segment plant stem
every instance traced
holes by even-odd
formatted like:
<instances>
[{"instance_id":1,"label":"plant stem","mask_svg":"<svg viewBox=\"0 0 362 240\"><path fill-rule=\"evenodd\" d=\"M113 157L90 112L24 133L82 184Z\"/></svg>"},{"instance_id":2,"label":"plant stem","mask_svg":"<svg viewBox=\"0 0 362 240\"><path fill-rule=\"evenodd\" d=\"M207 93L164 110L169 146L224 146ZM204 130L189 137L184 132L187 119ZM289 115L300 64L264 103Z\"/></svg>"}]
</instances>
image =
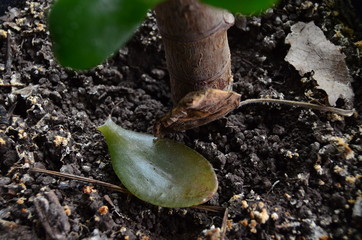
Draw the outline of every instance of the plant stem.
<instances>
[{"instance_id":1,"label":"plant stem","mask_svg":"<svg viewBox=\"0 0 362 240\"><path fill-rule=\"evenodd\" d=\"M323 106L320 105L303 102L294 101L288 100L274 99L264 98L260 98L258 99L248 99L240 102L239 107L241 107L245 105L259 103L274 103L287 105L296 107L300 107L314 109L316 110L330 112L349 117L353 115L355 111L356 110L347 110L338 108Z\"/></svg>"},{"instance_id":2,"label":"plant stem","mask_svg":"<svg viewBox=\"0 0 362 240\"><path fill-rule=\"evenodd\" d=\"M231 90L232 79L230 53L226 30L234 24L234 16L224 10L214 8L208 5L200 3L198 0L169 0L160 4L155 8L158 27L162 36L165 50L167 66L170 76L172 99L175 105L180 99L190 92L202 90L210 88L225 90Z\"/></svg>"}]
</instances>

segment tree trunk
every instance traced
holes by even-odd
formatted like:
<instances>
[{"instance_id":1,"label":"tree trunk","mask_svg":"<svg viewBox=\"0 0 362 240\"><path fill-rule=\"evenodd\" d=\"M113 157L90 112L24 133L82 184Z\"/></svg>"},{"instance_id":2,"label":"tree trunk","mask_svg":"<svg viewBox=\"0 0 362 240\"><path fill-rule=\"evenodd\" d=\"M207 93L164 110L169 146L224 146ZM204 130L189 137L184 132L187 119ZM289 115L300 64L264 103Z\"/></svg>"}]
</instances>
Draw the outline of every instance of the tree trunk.
<instances>
[{"instance_id":1,"label":"tree trunk","mask_svg":"<svg viewBox=\"0 0 362 240\"><path fill-rule=\"evenodd\" d=\"M155 8L158 27L162 36L166 55L167 66L170 76L172 99L176 105L184 96L190 92L203 90L211 88L225 90L231 90L232 81L230 52L227 39L227 29L234 23L234 19L233 15L223 10L215 8L201 3L197 0L169 0L160 4Z\"/></svg>"}]
</instances>

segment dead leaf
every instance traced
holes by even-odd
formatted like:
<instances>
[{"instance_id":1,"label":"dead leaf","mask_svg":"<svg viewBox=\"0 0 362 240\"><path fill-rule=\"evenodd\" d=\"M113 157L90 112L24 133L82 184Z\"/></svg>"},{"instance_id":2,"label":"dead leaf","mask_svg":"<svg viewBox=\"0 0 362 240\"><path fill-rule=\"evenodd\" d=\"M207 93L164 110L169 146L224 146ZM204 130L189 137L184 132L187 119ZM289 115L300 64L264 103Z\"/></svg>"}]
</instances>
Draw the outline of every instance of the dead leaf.
<instances>
[{"instance_id":1,"label":"dead leaf","mask_svg":"<svg viewBox=\"0 0 362 240\"><path fill-rule=\"evenodd\" d=\"M202 91L191 92L181 99L177 106L176 106L168 113L155 123L154 130L154 136L162 136L169 132L177 131L181 131L197 127L208 123L222 117L239 106L240 100L240 95L234 92L215 89L200 90Z\"/></svg>"},{"instance_id":2,"label":"dead leaf","mask_svg":"<svg viewBox=\"0 0 362 240\"><path fill-rule=\"evenodd\" d=\"M351 80L352 80L345 62L345 55L340 52L340 47L338 47L326 39L321 29L312 22L307 23L299 22L291 27L291 33L286 37L285 42L291 45L291 47L285 59L297 69L302 76L306 73L314 71L313 78L318 82L318 87L326 92L328 96L329 104L333 106L340 97L352 103L354 95L351 85Z\"/></svg>"}]
</instances>

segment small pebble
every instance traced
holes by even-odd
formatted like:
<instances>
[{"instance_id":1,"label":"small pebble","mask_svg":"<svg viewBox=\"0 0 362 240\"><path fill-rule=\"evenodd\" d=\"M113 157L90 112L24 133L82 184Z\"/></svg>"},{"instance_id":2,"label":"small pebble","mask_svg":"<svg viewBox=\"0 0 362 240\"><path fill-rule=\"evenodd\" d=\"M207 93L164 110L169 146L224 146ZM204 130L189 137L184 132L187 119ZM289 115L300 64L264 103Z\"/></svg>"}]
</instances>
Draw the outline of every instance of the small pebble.
<instances>
[{"instance_id":1,"label":"small pebble","mask_svg":"<svg viewBox=\"0 0 362 240\"><path fill-rule=\"evenodd\" d=\"M91 171L91 167L86 165L83 165L82 168L85 172L90 172Z\"/></svg>"}]
</instances>

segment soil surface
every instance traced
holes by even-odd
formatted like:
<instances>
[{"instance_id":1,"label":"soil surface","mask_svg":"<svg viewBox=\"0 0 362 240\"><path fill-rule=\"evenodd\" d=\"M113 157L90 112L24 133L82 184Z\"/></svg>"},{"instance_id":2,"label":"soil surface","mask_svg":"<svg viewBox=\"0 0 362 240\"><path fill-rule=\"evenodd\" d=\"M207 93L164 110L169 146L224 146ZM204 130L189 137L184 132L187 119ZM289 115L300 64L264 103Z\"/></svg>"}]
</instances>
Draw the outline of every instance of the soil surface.
<instances>
[{"instance_id":1,"label":"soil surface","mask_svg":"<svg viewBox=\"0 0 362 240\"><path fill-rule=\"evenodd\" d=\"M0 239L217 239L224 229L226 239L362 239L362 191L361 187L362 143L362 121L358 114L348 118L307 109L275 105L252 105L237 109L224 118L195 129L166 136L191 147L206 157L214 166L219 182L217 194L206 204L229 209L222 229L224 211L215 212L195 209L169 209L152 206L133 197L98 186L45 174L29 172L29 168L34 167L74 174L116 184L121 184L113 172L103 137L95 128L111 115L115 122L127 129L151 133L154 121L171 108L168 77L163 50L152 13L127 45L105 63L89 71L76 72L60 67L53 58L46 23L46 16L51 0L26 1L22 8L10 8L0 19L0 112ZM265 96L327 104L326 94L321 90L317 90L310 76L301 77L295 69L284 60L289 47L283 42L292 25L298 21L313 22L323 30L329 40L342 47L353 81L355 99L353 107L362 115L362 59L361 46L362 34L359 15L347 1L325 1L284 0L276 8L268 10L262 17L238 17L235 25L229 32L235 91L242 94L243 99ZM346 108L351 107L341 99L337 107Z\"/></svg>"}]
</instances>

